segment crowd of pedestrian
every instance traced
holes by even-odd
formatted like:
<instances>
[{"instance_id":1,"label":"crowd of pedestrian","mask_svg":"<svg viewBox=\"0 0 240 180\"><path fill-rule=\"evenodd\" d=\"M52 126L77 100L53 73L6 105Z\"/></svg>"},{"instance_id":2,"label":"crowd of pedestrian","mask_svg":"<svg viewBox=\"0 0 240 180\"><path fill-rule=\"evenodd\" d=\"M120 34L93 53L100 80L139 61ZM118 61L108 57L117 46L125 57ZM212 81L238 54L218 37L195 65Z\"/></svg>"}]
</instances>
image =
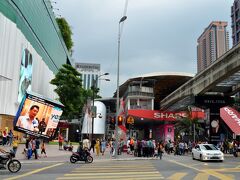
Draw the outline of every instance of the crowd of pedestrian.
<instances>
[{"instance_id":1,"label":"crowd of pedestrian","mask_svg":"<svg viewBox=\"0 0 240 180\"><path fill-rule=\"evenodd\" d=\"M83 140L82 142L83 146L84 149L88 149L88 150L93 152L94 154L96 151L96 156L100 156L101 153L103 156L108 145L107 141L103 138L101 139L97 138L96 141L94 137L90 143L90 141L88 137L86 136Z\"/></svg>"},{"instance_id":2,"label":"crowd of pedestrian","mask_svg":"<svg viewBox=\"0 0 240 180\"><path fill-rule=\"evenodd\" d=\"M96 153L96 156L99 156L100 154L104 155L106 149L110 147L110 154L112 157L115 156L115 153L119 153L117 154L120 155L124 152L128 153L129 155L133 155L137 157L159 157L161 160L164 149L164 144L161 142L155 143L155 140L141 140L143 141L137 140L132 139L134 138L129 138L127 142L127 145L122 138L118 143L118 151L116 152L115 150L116 140L113 138L107 140L103 138L102 139L96 138L98 139L93 138L91 142L88 138L89 137L85 137L81 143L84 149L88 149L91 153ZM127 149L126 151L124 150Z\"/></svg>"},{"instance_id":3,"label":"crowd of pedestrian","mask_svg":"<svg viewBox=\"0 0 240 180\"><path fill-rule=\"evenodd\" d=\"M217 146L223 153L228 154L226 153L233 154L235 156L239 156L240 154L240 141L232 140L231 141L227 139L223 141L222 141L217 144Z\"/></svg>"},{"instance_id":4,"label":"crowd of pedestrian","mask_svg":"<svg viewBox=\"0 0 240 180\"><path fill-rule=\"evenodd\" d=\"M13 152L15 153L13 154L16 154L18 146L18 140L16 136L15 137L12 130L7 131L7 128L6 130L0 131L0 137L2 137L2 143L1 141L2 146L9 146L11 147Z\"/></svg>"},{"instance_id":5,"label":"crowd of pedestrian","mask_svg":"<svg viewBox=\"0 0 240 180\"><path fill-rule=\"evenodd\" d=\"M146 140L147 139L139 140L133 138L129 138L127 141L126 145L127 147L127 153L131 155L131 154L135 156L136 157L158 157L161 159L164 152L164 145L162 141L158 141L150 139ZM120 151L124 151L122 147ZM121 153L123 152L119 152Z\"/></svg>"},{"instance_id":6,"label":"crowd of pedestrian","mask_svg":"<svg viewBox=\"0 0 240 180\"><path fill-rule=\"evenodd\" d=\"M27 159L31 159L34 155L34 159L38 159L42 157L47 157L46 150L46 146L44 140L40 140L39 138L31 137L30 137L26 139L25 147L23 151L23 153L26 157Z\"/></svg>"},{"instance_id":7,"label":"crowd of pedestrian","mask_svg":"<svg viewBox=\"0 0 240 180\"><path fill-rule=\"evenodd\" d=\"M172 154L181 156L184 155L188 155L197 144L206 143L209 142L205 142L181 141L183 140L173 141L169 140L165 142L159 140L159 141L152 139L143 139L141 140L133 138L129 138L126 142L121 138L118 143L118 152L117 150L118 155L125 153L132 155L136 157L156 157L161 159L164 153L168 154ZM93 153L96 153L96 156L104 155L107 148L110 148L110 155L114 157L116 152L115 150L116 140L113 138L107 140L103 138L102 139L98 138L96 139L94 138L90 141L87 135L81 143L84 149L86 149ZM220 142L217 146L222 152L227 153L233 154L235 152L240 152L240 142L234 141L229 141L225 140L224 142ZM63 140L60 133L59 140L59 149L61 149L61 145Z\"/></svg>"},{"instance_id":8,"label":"crowd of pedestrian","mask_svg":"<svg viewBox=\"0 0 240 180\"><path fill-rule=\"evenodd\" d=\"M32 137L28 137L27 139L26 137L25 147L23 150L22 154L28 159L32 159L30 158L34 157L34 159L38 159L41 157L47 157L46 150L45 141L38 138ZM17 136L14 136L13 131L11 130L7 131L7 128L6 130L0 131L0 135L2 138L2 146L9 146L10 148L14 153L16 155L18 148L19 144L19 140Z\"/></svg>"},{"instance_id":9,"label":"crowd of pedestrian","mask_svg":"<svg viewBox=\"0 0 240 180\"><path fill-rule=\"evenodd\" d=\"M9 132L6 130L2 130L4 131L0 131L0 137L2 137L2 144L3 146L7 145L11 146L13 141L14 136L12 130L9 130Z\"/></svg>"}]
</instances>

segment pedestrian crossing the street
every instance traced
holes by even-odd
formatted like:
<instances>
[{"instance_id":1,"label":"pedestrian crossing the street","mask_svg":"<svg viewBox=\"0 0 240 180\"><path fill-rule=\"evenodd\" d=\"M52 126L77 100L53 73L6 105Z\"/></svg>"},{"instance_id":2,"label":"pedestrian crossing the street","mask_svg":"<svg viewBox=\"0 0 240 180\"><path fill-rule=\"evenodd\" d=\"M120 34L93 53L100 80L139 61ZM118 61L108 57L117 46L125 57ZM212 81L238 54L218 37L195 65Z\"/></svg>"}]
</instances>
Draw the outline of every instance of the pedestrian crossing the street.
<instances>
[{"instance_id":1,"label":"pedestrian crossing the street","mask_svg":"<svg viewBox=\"0 0 240 180\"><path fill-rule=\"evenodd\" d=\"M96 179L100 180L107 179L123 179L128 180L132 179L145 180L164 179L164 177L156 169L152 163L148 161L143 161L136 163L137 162L125 161L112 161L108 162L102 163L97 162L92 164L83 164L79 165L79 168L77 168L73 169L71 173L66 174L62 177L57 178L57 180L61 180L88 179Z\"/></svg>"}]
</instances>

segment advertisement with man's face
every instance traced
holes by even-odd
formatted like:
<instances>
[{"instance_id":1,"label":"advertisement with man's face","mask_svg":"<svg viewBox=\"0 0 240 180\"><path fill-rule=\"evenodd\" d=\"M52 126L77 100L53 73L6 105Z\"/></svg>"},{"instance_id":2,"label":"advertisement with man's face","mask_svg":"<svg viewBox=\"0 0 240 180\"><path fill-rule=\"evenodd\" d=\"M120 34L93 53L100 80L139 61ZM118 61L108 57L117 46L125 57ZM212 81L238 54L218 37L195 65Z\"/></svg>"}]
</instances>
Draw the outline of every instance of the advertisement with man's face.
<instances>
[{"instance_id":1,"label":"advertisement with man's face","mask_svg":"<svg viewBox=\"0 0 240 180\"><path fill-rule=\"evenodd\" d=\"M22 132L33 136L46 138L50 139L53 137L57 127L60 117L62 113L62 109L63 105L53 100L48 99L36 94L30 93L26 93L20 105L17 113L14 120L14 130Z\"/></svg>"},{"instance_id":2,"label":"advertisement with man's face","mask_svg":"<svg viewBox=\"0 0 240 180\"><path fill-rule=\"evenodd\" d=\"M19 81L18 96L18 102L20 103L26 91L31 91L32 75L32 67L33 61L32 54L26 49L24 49L22 53L21 65L20 70L20 77Z\"/></svg>"}]
</instances>

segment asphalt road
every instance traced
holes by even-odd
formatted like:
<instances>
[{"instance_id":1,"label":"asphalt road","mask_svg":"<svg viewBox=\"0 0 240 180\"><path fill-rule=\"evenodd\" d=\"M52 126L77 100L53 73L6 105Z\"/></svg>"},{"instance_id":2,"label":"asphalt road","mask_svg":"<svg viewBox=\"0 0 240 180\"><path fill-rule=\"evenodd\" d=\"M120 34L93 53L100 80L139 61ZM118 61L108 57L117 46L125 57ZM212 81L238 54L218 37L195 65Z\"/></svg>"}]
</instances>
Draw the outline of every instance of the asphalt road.
<instances>
[{"instance_id":1,"label":"asphalt road","mask_svg":"<svg viewBox=\"0 0 240 180\"><path fill-rule=\"evenodd\" d=\"M173 179L200 180L211 179L209 180L220 179L228 180L233 179L240 179L240 158L226 157L224 162L203 162L195 160L192 160L190 156L181 156L165 155L162 160L157 159L139 160L128 159L116 160L105 160L103 159L94 161L92 164L86 164L82 162L76 164L72 164L67 161L67 159L56 159L43 161L39 161L23 162L21 172L14 174L12 174L6 170L0 170L0 179L11 180L15 179L28 180L50 180L55 179L59 180L80 179L90 180L113 179L122 179L126 180L135 179L142 179L146 180L155 179Z\"/></svg>"}]
</instances>

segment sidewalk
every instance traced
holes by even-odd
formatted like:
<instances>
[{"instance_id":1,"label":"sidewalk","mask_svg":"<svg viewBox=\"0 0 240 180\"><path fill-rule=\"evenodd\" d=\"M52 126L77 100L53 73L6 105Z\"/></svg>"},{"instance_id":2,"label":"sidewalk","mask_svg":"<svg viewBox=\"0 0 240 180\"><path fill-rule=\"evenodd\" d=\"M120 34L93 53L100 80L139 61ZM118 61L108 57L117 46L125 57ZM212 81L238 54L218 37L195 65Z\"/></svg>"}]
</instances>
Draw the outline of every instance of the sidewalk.
<instances>
[{"instance_id":1,"label":"sidewalk","mask_svg":"<svg viewBox=\"0 0 240 180\"><path fill-rule=\"evenodd\" d=\"M38 160L34 159L34 156L29 160L25 157L23 153L22 153L25 147L25 144L19 144L15 158L19 160L24 163L28 163L39 162L39 163L44 162L69 162L69 159L72 153L71 151L60 150L58 149L58 145L52 145L46 144L46 150L47 156L46 158L44 157L39 158ZM94 161L114 160L125 160L143 159L144 158L135 157L126 153L122 153L121 155L118 155L117 159L116 158L111 156L110 152L110 148L107 148L103 156L100 152L100 154L99 156L95 156L97 155L91 151L92 158L93 156ZM0 146L0 148L1 148L7 151L10 151L11 147L9 146ZM75 152L76 151L78 146L76 145L74 145L73 152ZM146 158L144 159L148 159L150 158Z\"/></svg>"},{"instance_id":2,"label":"sidewalk","mask_svg":"<svg viewBox=\"0 0 240 180\"><path fill-rule=\"evenodd\" d=\"M58 149L58 145L52 145L46 144L46 149L47 157L45 158L40 158L41 160L46 159L46 160L50 159L54 157L56 159L58 156L58 159L61 159L61 157L71 157L69 156L73 153L69 151L60 150ZM27 159L23 153L24 147L25 149L25 144L19 144L18 147L17 151L16 156L15 158L21 161L24 160L30 161L34 160L37 161L33 158L29 160ZM2 148L7 151L10 151L11 147L7 145L8 146L0 146ZM73 148L75 149L73 150L76 150L77 146Z\"/></svg>"},{"instance_id":3,"label":"sidewalk","mask_svg":"<svg viewBox=\"0 0 240 180\"><path fill-rule=\"evenodd\" d=\"M47 156L45 159L44 157L40 158L37 160L34 159L34 156L32 159L28 160L22 153L25 146L25 144L19 144L16 155L16 159L20 160L23 163L33 163L52 162L69 162L69 159L72 153L72 152L58 149L58 145L52 145L46 144L46 150ZM117 156L117 158L111 156L110 152L110 148L107 148L103 156L100 152L100 156L96 156L96 153L91 152L92 157L93 155L94 162L100 161L119 160L117 161L126 160L145 160L158 159L155 157L148 157L150 158L144 157L135 157L132 155L126 153L122 153L122 154ZM8 146L0 146L2 148L7 151L8 151L12 148ZM73 149L74 153L76 151L78 146L76 145L75 144ZM225 154L225 157L231 157L234 155L230 154ZM182 156L182 157L191 156L191 152L187 154ZM174 156L173 154L169 155L165 153L164 154L164 155L171 156L171 155Z\"/></svg>"}]
</instances>

